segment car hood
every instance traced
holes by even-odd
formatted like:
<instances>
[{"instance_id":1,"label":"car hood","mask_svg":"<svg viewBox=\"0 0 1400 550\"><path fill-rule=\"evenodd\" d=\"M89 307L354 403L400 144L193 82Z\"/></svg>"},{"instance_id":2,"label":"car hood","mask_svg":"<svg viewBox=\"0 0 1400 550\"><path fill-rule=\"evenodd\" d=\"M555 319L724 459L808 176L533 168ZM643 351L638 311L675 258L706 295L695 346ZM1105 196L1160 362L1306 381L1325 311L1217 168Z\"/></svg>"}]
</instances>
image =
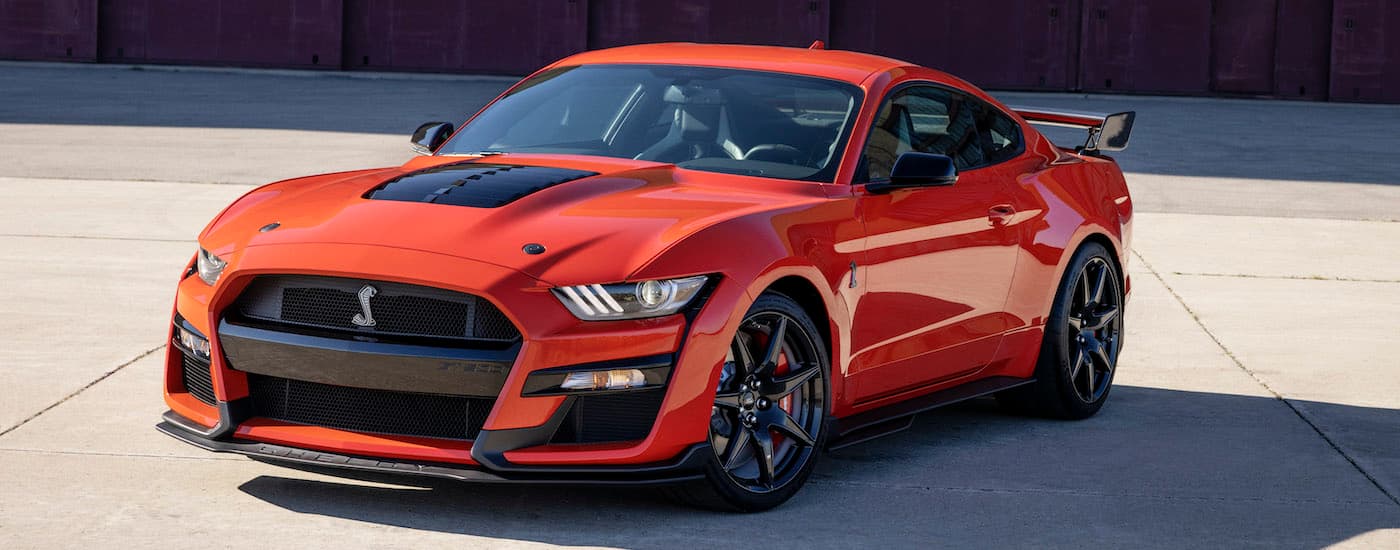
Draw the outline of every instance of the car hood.
<instances>
[{"instance_id":1,"label":"car hood","mask_svg":"<svg viewBox=\"0 0 1400 550\"><path fill-rule=\"evenodd\" d=\"M485 158L420 157L398 168L331 174L273 183L250 192L214 220L201 236L201 245L222 256L246 247L314 243L362 244L417 250L476 260L514 269L551 284L605 283L623 280L678 241L716 223L757 212L792 207L824 198L823 185L687 170L666 164L590 157L507 155ZM544 247L543 253L529 254L524 248L535 243Z\"/></svg>"}]
</instances>

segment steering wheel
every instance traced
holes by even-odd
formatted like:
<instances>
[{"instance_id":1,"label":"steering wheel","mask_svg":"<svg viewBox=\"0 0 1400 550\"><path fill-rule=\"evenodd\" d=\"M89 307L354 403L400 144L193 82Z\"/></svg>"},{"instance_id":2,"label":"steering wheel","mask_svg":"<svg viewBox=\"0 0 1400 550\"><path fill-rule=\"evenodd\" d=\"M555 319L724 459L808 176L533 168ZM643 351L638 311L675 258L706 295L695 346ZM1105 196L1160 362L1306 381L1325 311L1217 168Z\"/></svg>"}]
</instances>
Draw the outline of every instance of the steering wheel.
<instances>
[{"instance_id":1,"label":"steering wheel","mask_svg":"<svg viewBox=\"0 0 1400 550\"><path fill-rule=\"evenodd\" d=\"M800 150L793 146L782 144L760 144L752 147L744 154L742 160L759 160L773 162L780 162L797 165L804 156Z\"/></svg>"}]
</instances>

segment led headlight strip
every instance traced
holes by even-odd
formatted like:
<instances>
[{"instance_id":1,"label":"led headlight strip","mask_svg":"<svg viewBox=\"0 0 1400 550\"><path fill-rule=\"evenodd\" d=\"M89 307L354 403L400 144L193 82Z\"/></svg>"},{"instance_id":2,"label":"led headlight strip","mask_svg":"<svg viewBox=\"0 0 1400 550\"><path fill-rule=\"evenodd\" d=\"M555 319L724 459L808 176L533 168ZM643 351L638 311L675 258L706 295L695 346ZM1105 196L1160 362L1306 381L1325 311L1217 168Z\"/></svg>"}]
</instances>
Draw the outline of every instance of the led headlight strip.
<instances>
[{"instance_id":1,"label":"led headlight strip","mask_svg":"<svg viewBox=\"0 0 1400 550\"><path fill-rule=\"evenodd\" d=\"M604 320L645 318L672 314L678 312L693 300L708 280L708 276L694 276L683 278L660 280L650 280L634 283L598 284L567 286L553 289L557 298L580 320Z\"/></svg>"}]
</instances>

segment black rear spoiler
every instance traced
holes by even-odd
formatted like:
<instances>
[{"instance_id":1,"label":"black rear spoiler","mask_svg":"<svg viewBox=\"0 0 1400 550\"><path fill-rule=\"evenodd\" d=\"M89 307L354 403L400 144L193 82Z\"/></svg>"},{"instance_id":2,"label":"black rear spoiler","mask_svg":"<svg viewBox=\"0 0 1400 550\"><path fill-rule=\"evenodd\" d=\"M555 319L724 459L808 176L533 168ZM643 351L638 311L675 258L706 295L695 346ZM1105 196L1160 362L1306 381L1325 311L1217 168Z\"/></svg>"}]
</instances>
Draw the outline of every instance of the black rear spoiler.
<instances>
[{"instance_id":1,"label":"black rear spoiler","mask_svg":"<svg viewBox=\"0 0 1400 550\"><path fill-rule=\"evenodd\" d=\"M1121 151L1127 147L1135 117L1135 111L1122 112L1111 114L1093 114L1051 110L1027 107L1011 107L1015 112L1033 124L1088 129L1088 136L1084 145L1076 148L1076 152Z\"/></svg>"}]
</instances>

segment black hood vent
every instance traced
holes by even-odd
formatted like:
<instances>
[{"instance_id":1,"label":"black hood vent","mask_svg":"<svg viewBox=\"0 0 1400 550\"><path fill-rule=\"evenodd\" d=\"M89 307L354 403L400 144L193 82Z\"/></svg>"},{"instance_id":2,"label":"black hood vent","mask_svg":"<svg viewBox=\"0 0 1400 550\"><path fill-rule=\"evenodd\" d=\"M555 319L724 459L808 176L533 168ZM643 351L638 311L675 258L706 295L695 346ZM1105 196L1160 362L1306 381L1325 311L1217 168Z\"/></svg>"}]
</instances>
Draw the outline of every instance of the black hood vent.
<instances>
[{"instance_id":1,"label":"black hood vent","mask_svg":"<svg viewBox=\"0 0 1400 550\"><path fill-rule=\"evenodd\" d=\"M367 193L364 197L370 199L421 202L483 208L495 208L552 186L598 174L593 172L560 168L463 162L433 167L403 175L388 181Z\"/></svg>"}]
</instances>

